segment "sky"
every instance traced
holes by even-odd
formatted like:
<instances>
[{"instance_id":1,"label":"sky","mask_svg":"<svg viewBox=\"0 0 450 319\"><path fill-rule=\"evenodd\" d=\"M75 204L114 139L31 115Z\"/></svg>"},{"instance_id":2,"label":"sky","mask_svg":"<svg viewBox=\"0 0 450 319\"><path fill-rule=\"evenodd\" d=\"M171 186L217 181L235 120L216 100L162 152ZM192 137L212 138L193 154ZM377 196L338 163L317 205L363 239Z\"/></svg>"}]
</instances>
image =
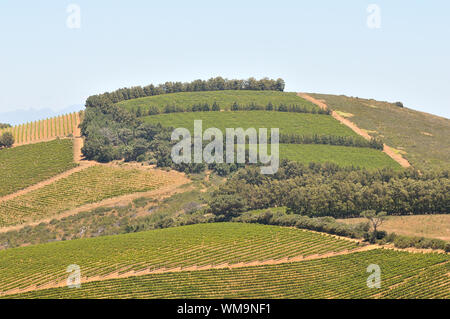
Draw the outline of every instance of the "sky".
<instances>
[{"instance_id":1,"label":"sky","mask_svg":"<svg viewBox=\"0 0 450 319\"><path fill-rule=\"evenodd\" d=\"M402 101L406 107L450 118L450 1L395 0L292 1L284 0L173 1L103 0L49 0L43 1L1 0L0 8L0 122L17 122L44 114L81 108L88 96L129 86L155 84L167 81L188 81L219 76L230 78L266 77L283 78L286 82L286 91L295 91L349 95L386 101Z\"/></svg>"}]
</instances>

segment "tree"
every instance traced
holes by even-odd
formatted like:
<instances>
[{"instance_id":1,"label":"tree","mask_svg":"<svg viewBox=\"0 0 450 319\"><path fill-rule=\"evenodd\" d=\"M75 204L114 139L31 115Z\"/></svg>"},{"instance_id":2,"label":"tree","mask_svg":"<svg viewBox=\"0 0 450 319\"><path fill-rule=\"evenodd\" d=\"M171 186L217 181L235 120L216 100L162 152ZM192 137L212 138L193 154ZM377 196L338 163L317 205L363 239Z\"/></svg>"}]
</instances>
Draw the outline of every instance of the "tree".
<instances>
[{"instance_id":1,"label":"tree","mask_svg":"<svg viewBox=\"0 0 450 319\"><path fill-rule=\"evenodd\" d=\"M377 228L382 225L382 224L386 219L387 213L382 211L377 213L376 212L375 210L366 210L361 213L361 217L367 218L371 224L373 229L373 237L376 238L378 233L378 232Z\"/></svg>"},{"instance_id":2,"label":"tree","mask_svg":"<svg viewBox=\"0 0 450 319\"><path fill-rule=\"evenodd\" d=\"M5 132L0 138L0 148L8 148L12 147L15 141L13 135L9 132Z\"/></svg>"},{"instance_id":3,"label":"tree","mask_svg":"<svg viewBox=\"0 0 450 319\"><path fill-rule=\"evenodd\" d=\"M215 100L212 106L212 111L220 111L220 107Z\"/></svg>"}]
</instances>

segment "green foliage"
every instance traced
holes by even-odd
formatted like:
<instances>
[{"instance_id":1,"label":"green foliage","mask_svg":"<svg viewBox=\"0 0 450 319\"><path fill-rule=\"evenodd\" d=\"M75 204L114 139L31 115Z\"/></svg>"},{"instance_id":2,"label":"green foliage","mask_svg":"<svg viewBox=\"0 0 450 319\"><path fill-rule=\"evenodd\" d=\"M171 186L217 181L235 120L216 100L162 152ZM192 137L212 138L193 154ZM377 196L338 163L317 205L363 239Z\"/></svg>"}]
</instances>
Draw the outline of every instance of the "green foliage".
<instances>
[{"instance_id":1,"label":"green foliage","mask_svg":"<svg viewBox=\"0 0 450 319\"><path fill-rule=\"evenodd\" d=\"M262 209L271 207L286 206L289 212L312 217L331 216L336 218L359 217L360 212L371 209L378 211L385 211L391 215L440 213L445 214L450 213L450 199L447 195L450 191L450 182L448 171L424 174L409 170L396 172L386 169L373 171L345 168L330 164L311 164L307 166L291 162L281 161L279 171L273 175L260 175L258 167L248 167L241 170L226 182L211 193L210 209L213 214L226 216L230 211L234 216L241 206L241 212L251 209ZM221 199L220 205L214 203L215 199ZM239 206L235 206L238 199L243 203Z\"/></svg>"},{"instance_id":2,"label":"green foliage","mask_svg":"<svg viewBox=\"0 0 450 319\"><path fill-rule=\"evenodd\" d=\"M0 149L5 148L11 148L15 142L14 139L13 135L9 132L4 132L0 137Z\"/></svg>"},{"instance_id":3,"label":"green foliage","mask_svg":"<svg viewBox=\"0 0 450 319\"><path fill-rule=\"evenodd\" d=\"M0 197L17 191L59 174L76 166L73 162L73 151L72 140L66 139L26 145L0 151L0 185Z\"/></svg>"}]
</instances>

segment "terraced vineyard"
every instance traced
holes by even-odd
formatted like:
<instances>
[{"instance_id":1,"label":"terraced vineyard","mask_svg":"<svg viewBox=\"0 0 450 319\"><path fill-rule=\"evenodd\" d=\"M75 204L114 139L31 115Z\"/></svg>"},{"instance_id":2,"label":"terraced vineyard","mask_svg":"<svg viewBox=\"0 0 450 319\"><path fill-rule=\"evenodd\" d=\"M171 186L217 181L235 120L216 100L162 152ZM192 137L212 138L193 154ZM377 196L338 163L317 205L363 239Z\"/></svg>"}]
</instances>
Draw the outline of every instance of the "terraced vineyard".
<instances>
[{"instance_id":1,"label":"terraced vineyard","mask_svg":"<svg viewBox=\"0 0 450 319\"><path fill-rule=\"evenodd\" d=\"M3 183L0 183L0 197L10 194L70 169L77 165L73 162L73 144L72 140L66 139L58 140L22 146L10 149L5 149L0 151L0 179Z\"/></svg>"},{"instance_id":2,"label":"terraced vineyard","mask_svg":"<svg viewBox=\"0 0 450 319\"><path fill-rule=\"evenodd\" d=\"M279 148L280 152L280 158L300 162L306 164L313 162L325 163L326 162L334 163L340 166L345 167L351 166L369 169L376 169L388 167L394 169L401 169L401 166L387 155L381 151L369 148L355 148L342 146L311 144L280 144Z\"/></svg>"},{"instance_id":3,"label":"terraced vineyard","mask_svg":"<svg viewBox=\"0 0 450 319\"><path fill-rule=\"evenodd\" d=\"M27 144L39 141L43 141L55 139L57 137L66 137L74 134L76 131L80 122L80 114L76 112L48 119L24 124L0 130L0 135L6 132L11 132L15 140L15 145Z\"/></svg>"},{"instance_id":4,"label":"terraced vineyard","mask_svg":"<svg viewBox=\"0 0 450 319\"><path fill-rule=\"evenodd\" d=\"M398 296L413 298L423 297L432 298L450 298L450 278L444 273L449 271L449 256L440 254L416 254L380 249L370 251L354 253L333 257L285 264L251 267L157 274L85 283L79 289L55 288L6 297L21 298L390 298ZM370 274L366 272L369 264L378 264L381 270L381 288L368 288L367 279Z\"/></svg>"},{"instance_id":5,"label":"terraced vineyard","mask_svg":"<svg viewBox=\"0 0 450 319\"><path fill-rule=\"evenodd\" d=\"M139 192L149 191L157 188L163 185L167 185L170 181L169 177L158 175L151 171L110 166L94 166L75 173L52 184L13 199L0 203L0 227L9 226L50 217L64 211L90 203L98 202L104 199Z\"/></svg>"},{"instance_id":6,"label":"terraced vineyard","mask_svg":"<svg viewBox=\"0 0 450 319\"><path fill-rule=\"evenodd\" d=\"M123 101L116 104L122 106L130 110L136 110L140 107L144 113L149 110L150 106L156 106L162 110L166 105L174 105L183 108L191 107L195 104L202 104L207 103L211 106L215 102L219 105L222 110L229 110L235 101L240 105L248 105L253 103L259 106L266 106L269 102L277 106L281 104L303 106L309 109L317 109L317 106L310 102L298 97L296 93L289 93L274 91L229 90L222 91L186 92L159 95L129 100Z\"/></svg>"},{"instance_id":7,"label":"terraced vineyard","mask_svg":"<svg viewBox=\"0 0 450 319\"><path fill-rule=\"evenodd\" d=\"M103 276L116 272L120 274L126 272L177 268L178 267L217 265L225 263L232 264L311 255L350 250L358 247L357 243L347 240L338 239L332 236L290 228L250 224L228 223L215 223L211 224L201 224L122 235L59 242L0 251L0 291L5 292L37 285L43 285L50 282L61 283L67 278L66 269L69 264L76 264L80 266L84 278Z\"/></svg>"},{"instance_id":8,"label":"terraced vineyard","mask_svg":"<svg viewBox=\"0 0 450 319\"><path fill-rule=\"evenodd\" d=\"M160 123L164 126L171 126L175 128L181 127L186 128L193 132L194 120L203 120L203 129L215 127L225 132L225 128L235 128L242 127L244 130L250 127L259 128L280 128L280 133L289 134L310 135L314 134L321 135L352 136L358 136L352 130L336 121L331 116L314 114L293 113L269 111L229 111L225 112L200 112L178 113L162 114L145 117L144 120L149 123Z\"/></svg>"}]
</instances>

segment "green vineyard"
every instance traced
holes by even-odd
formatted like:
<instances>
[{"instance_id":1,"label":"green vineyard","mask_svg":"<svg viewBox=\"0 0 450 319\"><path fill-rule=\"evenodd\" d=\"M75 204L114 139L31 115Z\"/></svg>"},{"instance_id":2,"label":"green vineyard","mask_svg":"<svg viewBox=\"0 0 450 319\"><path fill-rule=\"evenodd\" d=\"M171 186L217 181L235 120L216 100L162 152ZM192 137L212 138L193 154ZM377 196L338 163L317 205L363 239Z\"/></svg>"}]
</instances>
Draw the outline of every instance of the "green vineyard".
<instances>
[{"instance_id":1,"label":"green vineyard","mask_svg":"<svg viewBox=\"0 0 450 319\"><path fill-rule=\"evenodd\" d=\"M250 224L230 223L214 223L212 224L201 224L122 235L58 242L0 251L0 291L2 292L64 281L68 264L78 264L81 268L83 277L88 278L132 271L167 269L182 267L243 263L321 254L351 250L358 247L357 243L347 240L338 239L332 236L291 228Z\"/></svg>"},{"instance_id":2,"label":"green vineyard","mask_svg":"<svg viewBox=\"0 0 450 319\"><path fill-rule=\"evenodd\" d=\"M10 194L56 175L77 166L73 162L73 142L69 139L64 139L21 146L10 149L5 149L0 151L0 180L5 182L0 183L0 197Z\"/></svg>"},{"instance_id":3,"label":"green vineyard","mask_svg":"<svg viewBox=\"0 0 450 319\"><path fill-rule=\"evenodd\" d=\"M109 166L94 166L75 173L52 184L18 197L0 203L0 227L15 225L44 218L51 217L61 212L81 206L86 204L98 202L105 199L138 192L150 191L170 182L169 178L162 177L161 175L156 175L151 171Z\"/></svg>"},{"instance_id":4,"label":"green vineyard","mask_svg":"<svg viewBox=\"0 0 450 319\"><path fill-rule=\"evenodd\" d=\"M20 298L218 298L325 298L353 299L368 298L391 298L397 295L408 298L450 298L450 280L447 273L450 269L449 256L441 254L415 254L382 249L376 249L365 252L359 252L333 257L285 264L250 267L158 274L85 283L78 289L56 288L5 297ZM369 275L367 269L373 263L380 267L381 288L369 288L367 282Z\"/></svg>"},{"instance_id":5,"label":"green vineyard","mask_svg":"<svg viewBox=\"0 0 450 319\"><path fill-rule=\"evenodd\" d=\"M350 136L358 136L352 130L336 121L330 116L324 115L296 113L261 111L229 111L225 112L202 112L174 113L155 115L145 117L145 121L149 123L160 123L164 126L187 128L193 133L194 120L202 120L203 129L214 127L219 129L225 132L226 128L241 128L246 129L251 127L256 129L263 128L267 128L270 132L270 128L279 128L281 133L287 134L310 135L316 134L321 135Z\"/></svg>"},{"instance_id":6,"label":"green vineyard","mask_svg":"<svg viewBox=\"0 0 450 319\"><path fill-rule=\"evenodd\" d=\"M51 140L60 137L74 136L78 130L78 127L80 123L80 113L76 112L44 120L23 124L0 130L0 135L6 132L12 133L15 141L15 145L29 144L34 142Z\"/></svg>"},{"instance_id":7,"label":"green vineyard","mask_svg":"<svg viewBox=\"0 0 450 319\"><path fill-rule=\"evenodd\" d=\"M211 105L215 102L219 105L222 110L230 110L232 106L235 102L242 106L248 105L252 103L259 106L266 106L269 102L277 106L281 104L292 105L297 105L311 109L317 109L317 106L310 102L298 97L296 93L289 93L274 91L229 90L222 91L185 92L159 95L128 100L117 103L117 105L122 106L130 110L136 110L140 107L144 114L149 110L150 106L158 107L161 110L168 105L173 105L182 108L189 108L196 104L202 104L207 103Z\"/></svg>"},{"instance_id":8,"label":"green vineyard","mask_svg":"<svg viewBox=\"0 0 450 319\"><path fill-rule=\"evenodd\" d=\"M396 170L401 169L401 166L387 155L381 151L369 148L355 148L343 146L312 144L280 144L279 146L280 158L307 164L312 162L319 163L334 163L342 167L350 167L350 166L368 169L374 169L391 168Z\"/></svg>"}]
</instances>

